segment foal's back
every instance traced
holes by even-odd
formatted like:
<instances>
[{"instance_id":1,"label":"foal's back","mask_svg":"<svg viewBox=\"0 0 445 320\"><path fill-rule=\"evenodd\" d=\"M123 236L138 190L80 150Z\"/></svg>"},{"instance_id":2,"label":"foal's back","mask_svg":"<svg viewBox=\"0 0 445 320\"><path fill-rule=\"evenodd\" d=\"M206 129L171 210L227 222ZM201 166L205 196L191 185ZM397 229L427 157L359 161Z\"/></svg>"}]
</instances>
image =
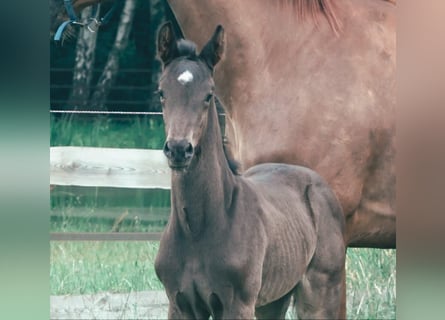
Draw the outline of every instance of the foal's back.
<instances>
[{"instance_id":1,"label":"foal's back","mask_svg":"<svg viewBox=\"0 0 445 320\"><path fill-rule=\"evenodd\" d=\"M312 238L317 237L309 247L316 246L320 235L326 232L329 237L334 239L338 236L343 237L345 230L345 222L341 207L337 198L328 184L319 174L308 168L301 166L277 163L267 163L253 166L243 174L244 181L252 187L257 196L257 200L262 208L261 212L263 222L269 224L271 229L276 224L286 223L295 226L295 231L301 233L298 237L306 242L310 243ZM312 250L306 247L308 256Z\"/></svg>"},{"instance_id":2,"label":"foal's back","mask_svg":"<svg viewBox=\"0 0 445 320\"><path fill-rule=\"evenodd\" d=\"M304 211L310 218L312 227L318 228L318 224L322 222L320 219L332 219L342 232L344 231L344 218L337 198L328 184L319 174L308 168L300 166L278 163L265 163L249 168L243 175L244 179L255 188L255 191L279 208L282 214L292 219L295 215L301 215L300 210ZM328 210L322 218L313 210L320 209L323 204L329 205Z\"/></svg>"}]
</instances>

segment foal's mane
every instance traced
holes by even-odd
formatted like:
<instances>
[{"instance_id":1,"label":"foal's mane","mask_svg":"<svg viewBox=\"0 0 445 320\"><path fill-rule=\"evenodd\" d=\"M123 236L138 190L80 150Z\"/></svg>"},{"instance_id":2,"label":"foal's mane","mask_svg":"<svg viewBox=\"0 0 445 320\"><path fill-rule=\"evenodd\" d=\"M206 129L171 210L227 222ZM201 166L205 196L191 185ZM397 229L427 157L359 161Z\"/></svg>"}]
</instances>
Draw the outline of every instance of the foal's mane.
<instances>
[{"instance_id":1,"label":"foal's mane","mask_svg":"<svg viewBox=\"0 0 445 320\"><path fill-rule=\"evenodd\" d=\"M197 60L196 45L194 42L187 40L183 39L179 39L177 42L178 57L184 57L188 58L192 60Z\"/></svg>"}]
</instances>

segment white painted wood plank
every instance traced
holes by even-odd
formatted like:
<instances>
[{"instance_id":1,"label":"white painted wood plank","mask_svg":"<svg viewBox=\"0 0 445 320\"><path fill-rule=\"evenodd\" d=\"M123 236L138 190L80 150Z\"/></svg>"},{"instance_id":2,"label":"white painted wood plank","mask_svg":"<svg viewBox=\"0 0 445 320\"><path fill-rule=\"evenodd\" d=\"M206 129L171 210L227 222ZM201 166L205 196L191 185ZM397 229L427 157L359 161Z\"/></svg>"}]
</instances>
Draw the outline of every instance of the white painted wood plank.
<instances>
[{"instance_id":1,"label":"white painted wood plank","mask_svg":"<svg viewBox=\"0 0 445 320\"><path fill-rule=\"evenodd\" d=\"M106 187L137 188L151 188L170 189L171 179L170 181L171 172L166 159L161 150L110 148L76 147L50 147L50 184L59 185L93 186Z\"/></svg>"}]
</instances>

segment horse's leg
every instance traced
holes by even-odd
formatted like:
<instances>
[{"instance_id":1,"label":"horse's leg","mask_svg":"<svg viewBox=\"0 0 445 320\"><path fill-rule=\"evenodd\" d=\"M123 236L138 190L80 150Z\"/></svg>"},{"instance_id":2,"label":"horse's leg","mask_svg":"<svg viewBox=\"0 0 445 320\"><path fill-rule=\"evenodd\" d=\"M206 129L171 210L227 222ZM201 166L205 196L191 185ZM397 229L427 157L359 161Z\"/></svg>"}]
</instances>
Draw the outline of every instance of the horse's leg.
<instances>
[{"instance_id":1,"label":"horse's leg","mask_svg":"<svg viewBox=\"0 0 445 320\"><path fill-rule=\"evenodd\" d=\"M345 261L346 251L341 232L333 232L324 240L324 234L319 237L319 241L313 257L307 269L295 291L295 303L299 319L338 319L340 313L344 292L344 283Z\"/></svg>"},{"instance_id":2,"label":"horse's leg","mask_svg":"<svg viewBox=\"0 0 445 320\"><path fill-rule=\"evenodd\" d=\"M176 304L169 303L168 312L168 319L192 319L194 318L193 315L187 314L181 311Z\"/></svg>"},{"instance_id":3,"label":"horse's leg","mask_svg":"<svg viewBox=\"0 0 445 320\"><path fill-rule=\"evenodd\" d=\"M224 312L222 316L223 319L254 319L255 313L255 308L254 303L250 304L245 304L239 301L236 300L232 302L232 303Z\"/></svg>"},{"instance_id":4,"label":"horse's leg","mask_svg":"<svg viewBox=\"0 0 445 320\"><path fill-rule=\"evenodd\" d=\"M168 319L209 319L210 314L207 312L203 310L196 310L198 314L193 314L191 310L185 312L180 310L177 305L169 304L168 313Z\"/></svg>"},{"instance_id":5,"label":"horse's leg","mask_svg":"<svg viewBox=\"0 0 445 320\"><path fill-rule=\"evenodd\" d=\"M331 261L333 264L322 263L323 259L315 256L312 261L302 279L295 289L295 303L299 319L338 319L340 312L343 293L343 277L344 269L342 263L337 261L338 263Z\"/></svg>"},{"instance_id":6,"label":"horse's leg","mask_svg":"<svg viewBox=\"0 0 445 320\"><path fill-rule=\"evenodd\" d=\"M300 319L337 319L339 314L342 297L342 285L341 274L336 281L333 281L330 275L316 270L310 270L305 276L297 287L295 294L295 304L299 320Z\"/></svg>"},{"instance_id":7,"label":"horse's leg","mask_svg":"<svg viewBox=\"0 0 445 320\"><path fill-rule=\"evenodd\" d=\"M200 308L195 305L195 308L193 308L190 302L182 292L178 292L175 297L175 301L169 301L168 315L168 319L208 319L210 315L208 311L204 308Z\"/></svg>"},{"instance_id":8,"label":"horse's leg","mask_svg":"<svg viewBox=\"0 0 445 320\"><path fill-rule=\"evenodd\" d=\"M277 300L266 305L259 307L255 308L255 314L257 319L285 319L286 312L289 306L292 295L292 291L284 296Z\"/></svg>"},{"instance_id":9,"label":"horse's leg","mask_svg":"<svg viewBox=\"0 0 445 320\"><path fill-rule=\"evenodd\" d=\"M344 237L344 217L340 207L335 197L329 188L315 185L314 188L308 189L308 200L309 208L318 219L317 226L317 239L315 252L300 282L297 286L294 295L299 319L337 319L341 315L342 303L344 299L344 280L346 249Z\"/></svg>"}]
</instances>

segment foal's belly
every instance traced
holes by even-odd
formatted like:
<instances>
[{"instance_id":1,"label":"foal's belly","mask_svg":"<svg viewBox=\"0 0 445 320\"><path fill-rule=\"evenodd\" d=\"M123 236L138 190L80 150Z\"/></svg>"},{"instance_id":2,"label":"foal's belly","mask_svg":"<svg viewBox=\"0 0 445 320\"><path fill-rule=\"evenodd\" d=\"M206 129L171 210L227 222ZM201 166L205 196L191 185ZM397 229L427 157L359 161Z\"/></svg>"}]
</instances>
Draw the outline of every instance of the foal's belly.
<instances>
[{"instance_id":1,"label":"foal's belly","mask_svg":"<svg viewBox=\"0 0 445 320\"><path fill-rule=\"evenodd\" d=\"M306 262L298 259L298 254L293 254L285 258L281 259L274 257L271 259L276 259L277 264L267 263L270 261L265 261L265 265L262 276L262 284L257 301L256 306L261 306L267 304L280 298L289 292L296 286L303 276L306 269Z\"/></svg>"},{"instance_id":2,"label":"foal's belly","mask_svg":"<svg viewBox=\"0 0 445 320\"><path fill-rule=\"evenodd\" d=\"M315 251L316 237L314 230L310 228L305 230L300 230L296 223L292 223L292 221L287 221L287 228L283 228L282 232L276 235L282 236L272 240L267 251L263 266L262 277L262 285L257 302L257 306L265 305L282 297L294 288L302 278L305 273Z\"/></svg>"}]
</instances>

